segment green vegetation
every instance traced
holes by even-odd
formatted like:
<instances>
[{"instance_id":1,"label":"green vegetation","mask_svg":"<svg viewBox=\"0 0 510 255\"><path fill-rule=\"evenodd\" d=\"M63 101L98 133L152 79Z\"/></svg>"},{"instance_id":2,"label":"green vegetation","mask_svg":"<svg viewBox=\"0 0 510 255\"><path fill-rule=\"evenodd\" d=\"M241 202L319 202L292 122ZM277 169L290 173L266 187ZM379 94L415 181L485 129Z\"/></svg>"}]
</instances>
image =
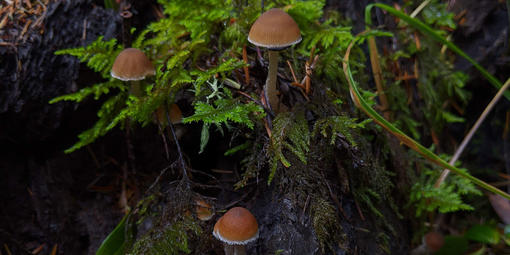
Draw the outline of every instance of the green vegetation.
<instances>
[{"instance_id":1,"label":"green vegetation","mask_svg":"<svg viewBox=\"0 0 510 255\"><path fill-rule=\"evenodd\" d=\"M295 19L302 31L303 42L283 54L297 75L305 76L305 62L311 63L313 54L320 56L311 78L312 94L303 96L299 89L291 87L294 98L288 104L290 110L274 116L266 112L259 98L262 77L249 86L241 77L244 68L249 66L242 57L249 28L261 11L260 1L181 0L171 1L158 0L165 15L139 32L133 29L134 42L132 46L143 50L156 66L156 75L141 82L145 94L140 98L129 95L127 84L109 77L112 62L123 47L114 39L106 41L101 36L89 46L57 51L56 54L68 54L77 57L93 70L101 74L106 81L83 88L75 93L58 97L49 102L71 101L79 103L90 97L103 102L95 125L79 135L79 141L65 151L71 152L90 144L121 124L148 126L157 107L175 102L177 97L192 91L194 114L183 119L183 123L202 123L199 152L203 152L211 137L210 128L215 127L222 135L236 133L241 142L226 152L224 156L241 155L242 178L234 186L241 190L254 177L267 178L267 184L296 192L291 196L297 207L304 208L306 197L311 196L310 221L323 253L333 251L344 240L338 211L343 210L334 196L351 194L361 206L358 213L368 212L378 232L373 234L380 248L390 253L389 241L397 232L387 221L388 215L403 217L393 197L397 169L391 168L391 161L409 157L410 161L403 172L413 172L411 165L421 168L411 183L400 183L411 191L404 203L412 204L413 214L424 220L423 214L437 211L443 213L474 209L462 200L463 195L481 195L475 184L497 194L505 194L471 175L464 169L449 165L440 157L413 139L426 141L451 123L463 122L462 111L468 103L470 95L464 86L468 78L466 74L454 70L451 57L442 53L440 43L472 62L493 85L502 86L499 82L453 44L445 39L446 34L438 27L445 26L455 29L454 17L446 11L446 5L433 0L421 13L422 22L386 5L376 4L366 7L367 27L371 22L370 10L374 7L381 8L402 19L394 33L368 30L356 37L352 33L348 22L335 11L323 12L325 0L308 1L288 0L266 1L265 9L276 7L284 9ZM168 221L140 237L129 249L130 254L177 254L194 252L190 243L203 233L201 226L190 217L173 215ZM383 74L387 87L385 91L389 102L390 120L383 119L373 108L378 106L378 94L371 92L364 53L362 47L367 38L396 35L400 49L381 57ZM425 161L412 152L406 155L393 155L383 132L372 120L385 128L403 143L425 156ZM443 166L456 173L438 188L433 186ZM393 71L391 65L397 62L419 67ZM349 93L355 104L371 117L367 119L350 106ZM401 77L417 70L415 77L418 86ZM339 151L348 152L343 160L336 161L341 156ZM285 65L286 78L291 77L289 68ZM330 178L332 171L340 185ZM420 33L419 39L408 36Z\"/></svg>"},{"instance_id":2,"label":"green vegetation","mask_svg":"<svg viewBox=\"0 0 510 255\"><path fill-rule=\"evenodd\" d=\"M202 231L199 225L190 217L184 217L183 219L172 223L162 229L156 228L151 230L137 241L134 245L131 251L126 254L147 254L162 255L169 254L173 255L182 254L187 254L191 253L191 249L189 245L189 240L188 235L190 234L195 236L200 235Z\"/></svg>"},{"instance_id":3,"label":"green vegetation","mask_svg":"<svg viewBox=\"0 0 510 255\"><path fill-rule=\"evenodd\" d=\"M482 194L473 184L466 179L456 175L455 176L451 176L448 182L442 183L438 188L434 187L435 182L440 174L440 168L431 164L428 161L418 162L418 167L422 170L411 190L411 194L409 203L414 206L416 212L416 216L420 216L425 212L433 212L437 210L442 213L452 212L460 210L473 210L474 208L462 201L461 196L469 195L474 196L481 196ZM459 169L466 173L467 173L467 169Z\"/></svg>"}]
</instances>

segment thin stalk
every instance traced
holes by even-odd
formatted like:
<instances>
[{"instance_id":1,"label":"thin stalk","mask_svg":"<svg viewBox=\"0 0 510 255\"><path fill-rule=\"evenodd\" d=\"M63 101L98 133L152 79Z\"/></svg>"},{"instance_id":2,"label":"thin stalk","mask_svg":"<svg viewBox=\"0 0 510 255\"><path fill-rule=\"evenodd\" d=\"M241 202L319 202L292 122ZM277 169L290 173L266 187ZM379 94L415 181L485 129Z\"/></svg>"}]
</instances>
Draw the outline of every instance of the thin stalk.
<instances>
[{"instance_id":1,"label":"thin stalk","mask_svg":"<svg viewBox=\"0 0 510 255\"><path fill-rule=\"evenodd\" d=\"M186 164L185 164L182 152L181 153L181 148L177 137L171 120L169 115L168 106L166 106L165 108L167 123L168 121L168 125L170 128L171 132L176 145L178 154L178 159L180 163L183 173L183 180L188 181L189 181L189 178L187 174Z\"/></svg>"},{"instance_id":2,"label":"thin stalk","mask_svg":"<svg viewBox=\"0 0 510 255\"><path fill-rule=\"evenodd\" d=\"M381 110L383 114L386 119L390 120L391 114L389 111L389 104L385 92L383 81L382 72L380 67L379 56L376 43L375 41L375 37L369 37L368 39L370 58L371 65L373 73L374 78L376 85L381 106Z\"/></svg>"},{"instance_id":3,"label":"thin stalk","mask_svg":"<svg viewBox=\"0 0 510 255\"><path fill-rule=\"evenodd\" d=\"M133 80L129 83L131 83L130 90L130 94L134 95L135 97L140 98L142 96L142 92L141 87L140 80Z\"/></svg>"},{"instance_id":4,"label":"thin stalk","mask_svg":"<svg viewBox=\"0 0 510 255\"><path fill-rule=\"evenodd\" d=\"M492 109L502 96L505 91L510 85L510 79L508 79L500 89L484 110L478 119L468 133L464 138L460 145L452 157L449 162L450 165L454 165L469 142L474 134L478 129ZM448 169L444 169L434 186L437 188L444 182L450 171Z\"/></svg>"},{"instance_id":5,"label":"thin stalk","mask_svg":"<svg viewBox=\"0 0 510 255\"><path fill-rule=\"evenodd\" d=\"M277 96L277 90L276 86L277 82L277 72L278 66L279 52L270 50L268 52L269 56L269 60L268 75L265 86L265 94L269 107L273 112L278 113L278 106L279 100Z\"/></svg>"},{"instance_id":6,"label":"thin stalk","mask_svg":"<svg viewBox=\"0 0 510 255\"><path fill-rule=\"evenodd\" d=\"M431 0L427 0L423 2L410 14L410 17L415 18L419 13L423 9L431 2Z\"/></svg>"},{"instance_id":7,"label":"thin stalk","mask_svg":"<svg viewBox=\"0 0 510 255\"><path fill-rule=\"evenodd\" d=\"M246 252L245 245L233 245L225 243L224 248L225 255L246 255Z\"/></svg>"}]
</instances>

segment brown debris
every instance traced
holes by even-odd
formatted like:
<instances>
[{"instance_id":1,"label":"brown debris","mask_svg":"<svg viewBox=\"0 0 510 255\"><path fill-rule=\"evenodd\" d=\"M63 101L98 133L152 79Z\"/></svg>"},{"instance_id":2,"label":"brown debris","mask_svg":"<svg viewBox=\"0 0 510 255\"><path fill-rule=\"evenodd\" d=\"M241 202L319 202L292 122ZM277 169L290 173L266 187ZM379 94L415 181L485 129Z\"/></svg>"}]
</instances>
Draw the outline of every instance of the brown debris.
<instances>
[{"instance_id":1,"label":"brown debris","mask_svg":"<svg viewBox=\"0 0 510 255\"><path fill-rule=\"evenodd\" d=\"M20 33L15 35L10 35L7 33L2 33L0 37L0 46L13 46L17 45L19 41L25 42L27 35L34 31L44 32L42 24L47 12L46 6L51 1L47 0L38 0L34 1L28 0L17 0L15 1L5 1L6 5L0 9L0 30L15 29L20 31Z\"/></svg>"}]
</instances>

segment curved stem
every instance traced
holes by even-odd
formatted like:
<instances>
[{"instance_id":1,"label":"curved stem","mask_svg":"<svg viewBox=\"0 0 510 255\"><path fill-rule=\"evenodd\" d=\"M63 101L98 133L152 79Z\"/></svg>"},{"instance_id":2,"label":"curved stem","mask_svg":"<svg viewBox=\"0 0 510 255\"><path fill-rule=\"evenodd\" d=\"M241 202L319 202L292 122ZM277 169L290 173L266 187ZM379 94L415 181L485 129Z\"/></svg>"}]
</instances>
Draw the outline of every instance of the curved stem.
<instances>
[{"instance_id":1,"label":"curved stem","mask_svg":"<svg viewBox=\"0 0 510 255\"><path fill-rule=\"evenodd\" d=\"M270 109L274 112L278 114L278 104L279 100L277 94L276 82L277 78L278 60L279 56L279 52L275 51L269 50L269 59L268 76L266 81L265 88L266 99Z\"/></svg>"}]
</instances>

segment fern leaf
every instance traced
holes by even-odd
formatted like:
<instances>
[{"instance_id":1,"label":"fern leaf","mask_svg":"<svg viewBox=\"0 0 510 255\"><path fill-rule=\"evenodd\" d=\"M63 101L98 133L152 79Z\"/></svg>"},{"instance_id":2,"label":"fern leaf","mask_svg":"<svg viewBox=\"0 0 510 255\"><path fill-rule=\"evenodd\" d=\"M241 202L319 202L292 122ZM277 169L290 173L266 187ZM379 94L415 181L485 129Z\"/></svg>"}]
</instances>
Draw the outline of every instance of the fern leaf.
<instances>
[{"instance_id":1,"label":"fern leaf","mask_svg":"<svg viewBox=\"0 0 510 255\"><path fill-rule=\"evenodd\" d=\"M118 89L121 91L125 91L126 89L125 85L121 81L117 80L111 80L103 83L96 84L90 87L86 87L82 89L77 92L57 97L49 101L50 105L51 104L62 101L71 101L80 102L89 96L94 94L94 100L98 100L101 95L108 94L111 89Z\"/></svg>"},{"instance_id":2,"label":"fern leaf","mask_svg":"<svg viewBox=\"0 0 510 255\"><path fill-rule=\"evenodd\" d=\"M87 46L83 47L68 49L59 50L54 53L57 55L61 55L66 54L78 57L81 62L86 62L88 67L97 72L101 73L104 78L109 78L109 74L114 60L122 48L119 44L118 46L116 39L112 39L108 41L103 41L104 36L99 36L94 42Z\"/></svg>"}]
</instances>

